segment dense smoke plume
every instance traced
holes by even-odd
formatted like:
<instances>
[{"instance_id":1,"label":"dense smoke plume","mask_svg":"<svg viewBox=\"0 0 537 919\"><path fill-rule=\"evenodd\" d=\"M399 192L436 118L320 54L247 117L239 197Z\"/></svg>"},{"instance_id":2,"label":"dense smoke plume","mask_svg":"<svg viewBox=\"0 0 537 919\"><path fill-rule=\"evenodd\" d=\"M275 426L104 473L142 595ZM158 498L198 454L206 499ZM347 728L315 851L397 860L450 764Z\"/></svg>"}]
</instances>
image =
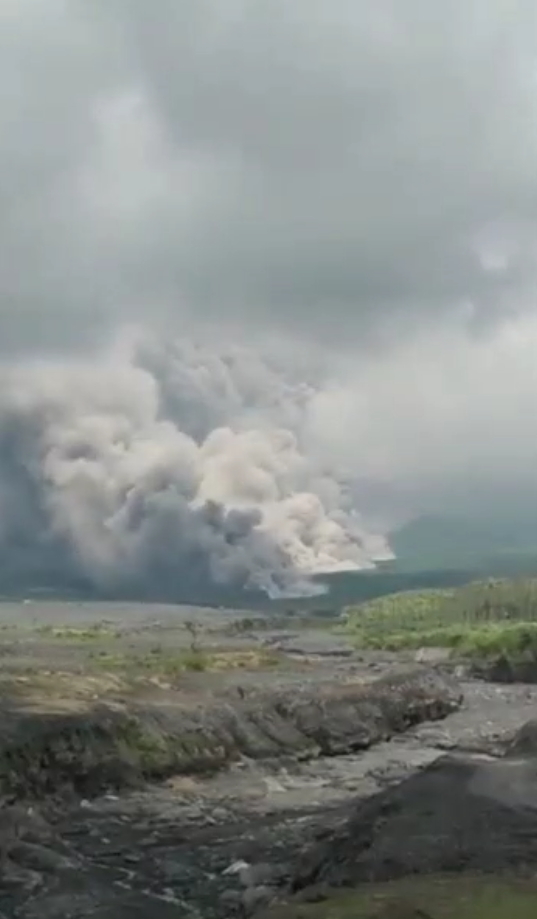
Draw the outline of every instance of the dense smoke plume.
<instances>
[{"instance_id":1,"label":"dense smoke plume","mask_svg":"<svg viewBox=\"0 0 537 919\"><path fill-rule=\"evenodd\" d=\"M57 587L84 586L110 593L132 592L148 596L196 597L212 586L262 590L272 595L316 590L308 579L313 573L371 566L374 559L389 554L382 539L369 536L345 500L344 490L332 471L329 476L300 451L300 426L314 389L283 377L257 356L237 348L221 355L184 341L175 347L123 344L88 362L28 362L4 369L0 399L0 547L4 576L41 578Z\"/></svg>"}]
</instances>

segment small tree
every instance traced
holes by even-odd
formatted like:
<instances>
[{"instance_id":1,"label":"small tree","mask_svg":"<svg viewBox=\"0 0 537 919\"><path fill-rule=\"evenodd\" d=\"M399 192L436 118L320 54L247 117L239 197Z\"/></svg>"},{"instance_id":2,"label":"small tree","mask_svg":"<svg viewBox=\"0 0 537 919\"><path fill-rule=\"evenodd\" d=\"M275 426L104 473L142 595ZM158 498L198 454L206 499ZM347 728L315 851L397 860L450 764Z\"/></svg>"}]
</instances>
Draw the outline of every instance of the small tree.
<instances>
[{"instance_id":1,"label":"small tree","mask_svg":"<svg viewBox=\"0 0 537 919\"><path fill-rule=\"evenodd\" d=\"M197 652L199 649L199 643L198 639L199 635L199 628L198 624L193 620L189 620L185 622L185 628L190 635L190 648L191 652Z\"/></svg>"}]
</instances>

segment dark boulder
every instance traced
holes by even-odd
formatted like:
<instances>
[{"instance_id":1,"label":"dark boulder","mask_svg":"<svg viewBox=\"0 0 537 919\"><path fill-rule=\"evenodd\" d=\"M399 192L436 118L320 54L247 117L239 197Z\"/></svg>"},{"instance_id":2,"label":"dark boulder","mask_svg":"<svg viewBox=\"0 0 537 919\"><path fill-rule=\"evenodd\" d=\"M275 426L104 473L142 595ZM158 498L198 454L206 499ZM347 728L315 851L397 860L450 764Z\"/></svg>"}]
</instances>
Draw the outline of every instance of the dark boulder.
<instances>
[{"instance_id":1,"label":"dark boulder","mask_svg":"<svg viewBox=\"0 0 537 919\"><path fill-rule=\"evenodd\" d=\"M511 755L496 761L475 757L449 755L442 758L396 787L385 790L366 801L358 803L348 821L339 829L306 851L294 874L292 890L300 890L314 883L330 886L354 886L364 882L396 879L411 874L433 874L449 872L493 872L534 870L537 859L537 756L514 755L532 746L521 742L512 746Z\"/></svg>"},{"instance_id":2,"label":"dark boulder","mask_svg":"<svg viewBox=\"0 0 537 919\"><path fill-rule=\"evenodd\" d=\"M520 757L535 757L537 762L537 720L531 720L522 726L511 739L506 748L506 756L511 758Z\"/></svg>"},{"instance_id":3,"label":"dark boulder","mask_svg":"<svg viewBox=\"0 0 537 919\"><path fill-rule=\"evenodd\" d=\"M489 682L510 684L514 683L537 684L537 660L533 653L522 653L514 657L503 654L480 660L471 661L467 666L467 670L470 676Z\"/></svg>"}]
</instances>

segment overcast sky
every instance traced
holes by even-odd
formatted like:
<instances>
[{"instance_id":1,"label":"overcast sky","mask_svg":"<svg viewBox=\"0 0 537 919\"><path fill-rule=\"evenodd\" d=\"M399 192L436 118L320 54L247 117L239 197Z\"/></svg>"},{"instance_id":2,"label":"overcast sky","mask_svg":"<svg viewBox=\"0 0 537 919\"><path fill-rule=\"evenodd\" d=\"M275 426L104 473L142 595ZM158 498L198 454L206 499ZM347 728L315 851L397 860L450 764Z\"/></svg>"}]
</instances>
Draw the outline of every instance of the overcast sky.
<instances>
[{"instance_id":1,"label":"overcast sky","mask_svg":"<svg viewBox=\"0 0 537 919\"><path fill-rule=\"evenodd\" d=\"M28 363L46 359L39 372L51 375L51 360L71 365L126 335L201 338L216 348L239 341L245 350L233 358L232 385L219 357L174 353L173 372L152 369L179 428L194 436L193 419L266 426L276 421L293 432L316 469L340 470L374 485L381 505L406 501L413 508L452 502L455 492L464 505L478 480L492 483L488 494L514 483L537 488L537 271L537 0L144 0L0 0L0 362L16 369L19 387ZM269 348L281 363L279 381L249 354ZM248 440L253 458L261 441L276 449L271 437Z\"/></svg>"},{"instance_id":2,"label":"overcast sky","mask_svg":"<svg viewBox=\"0 0 537 919\"><path fill-rule=\"evenodd\" d=\"M180 326L183 315L251 326L291 327L302 338L332 339L351 346L456 312L474 327L499 319L504 312L533 307L534 247L537 216L537 3L533 0L330 0L158 0L0 0L0 333L5 347L84 342L99 322L139 318L154 325L159 316Z\"/></svg>"}]
</instances>

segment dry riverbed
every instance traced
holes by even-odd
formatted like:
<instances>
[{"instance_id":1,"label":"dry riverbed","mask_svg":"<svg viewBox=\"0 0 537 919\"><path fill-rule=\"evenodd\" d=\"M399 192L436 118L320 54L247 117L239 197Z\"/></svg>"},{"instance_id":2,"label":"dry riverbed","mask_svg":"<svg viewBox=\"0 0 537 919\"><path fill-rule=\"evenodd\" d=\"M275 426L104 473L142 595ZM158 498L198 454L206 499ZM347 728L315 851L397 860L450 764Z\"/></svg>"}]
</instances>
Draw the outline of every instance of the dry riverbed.
<instances>
[{"instance_id":1,"label":"dry riverbed","mask_svg":"<svg viewBox=\"0 0 537 919\"><path fill-rule=\"evenodd\" d=\"M315 839L337 831L346 821L352 801L366 799L430 765L451 750L497 754L520 725L537 715L537 687L462 682L463 704L459 705L457 685L425 668L417 678L415 662L390 655L361 655L324 629L271 630L265 626L245 628L231 612L164 607L35 603L0 605L0 633L3 730L0 757L4 802L0 826L0 915L28 919L90 919L220 917L251 914L288 892L298 863ZM406 724L402 708L387 698L410 684L414 709ZM389 688L368 698L368 686L379 677ZM180 757L176 742L162 746L162 737L181 733ZM388 720L390 740L377 725Z\"/></svg>"}]
</instances>

